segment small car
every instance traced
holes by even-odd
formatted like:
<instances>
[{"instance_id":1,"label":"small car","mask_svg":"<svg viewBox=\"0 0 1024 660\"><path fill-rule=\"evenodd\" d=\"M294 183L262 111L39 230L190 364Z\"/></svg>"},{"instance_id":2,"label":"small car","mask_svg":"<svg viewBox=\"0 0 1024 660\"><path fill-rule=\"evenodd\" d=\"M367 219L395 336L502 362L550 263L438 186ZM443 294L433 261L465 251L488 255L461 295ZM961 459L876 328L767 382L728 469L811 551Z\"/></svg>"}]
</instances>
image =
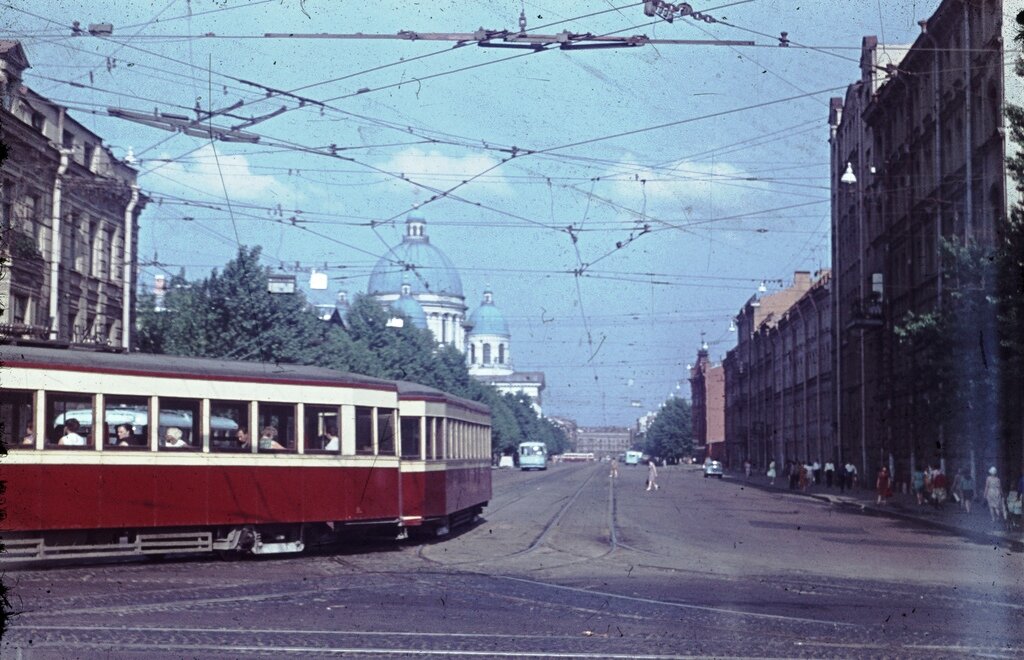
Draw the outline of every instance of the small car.
<instances>
[{"instance_id":1,"label":"small car","mask_svg":"<svg viewBox=\"0 0 1024 660\"><path fill-rule=\"evenodd\" d=\"M704 478L708 478L710 476L715 476L722 480L724 472L721 462L714 460L705 463L703 467Z\"/></svg>"}]
</instances>

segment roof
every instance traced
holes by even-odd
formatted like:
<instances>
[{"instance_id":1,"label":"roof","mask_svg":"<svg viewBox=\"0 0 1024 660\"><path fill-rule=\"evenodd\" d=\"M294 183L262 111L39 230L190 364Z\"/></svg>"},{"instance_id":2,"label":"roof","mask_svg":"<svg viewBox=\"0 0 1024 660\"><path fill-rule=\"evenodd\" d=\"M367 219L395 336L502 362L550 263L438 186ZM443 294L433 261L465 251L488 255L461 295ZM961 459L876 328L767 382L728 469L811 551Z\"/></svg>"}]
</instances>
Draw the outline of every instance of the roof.
<instances>
[{"instance_id":1,"label":"roof","mask_svg":"<svg viewBox=\"0 0 1024 660\"><path fill-rule=\"evenodd\" d=\"M470 314L469 322L473 327L469 335L495 335L509 337L510 333L507 323L502 313L494 304L488 291L484 300L478 308Z\"/></svg>"},{"instance_id":2,"label":"roof","mask_svg":"<svg viewBox=\"0 0 1024 660\"><path fill-rule=\"evenodd\" d=\"M401 243L388 251L375 265L369 279L368 294L375 295L400 293L403 282L409 284L413 295L427 293L463 297L463 290L459 273L450 260L442 251L430 243L423 226L425 222L421 216L413 214L407 218L407 232Z\"/></svg>"}]
</instances>

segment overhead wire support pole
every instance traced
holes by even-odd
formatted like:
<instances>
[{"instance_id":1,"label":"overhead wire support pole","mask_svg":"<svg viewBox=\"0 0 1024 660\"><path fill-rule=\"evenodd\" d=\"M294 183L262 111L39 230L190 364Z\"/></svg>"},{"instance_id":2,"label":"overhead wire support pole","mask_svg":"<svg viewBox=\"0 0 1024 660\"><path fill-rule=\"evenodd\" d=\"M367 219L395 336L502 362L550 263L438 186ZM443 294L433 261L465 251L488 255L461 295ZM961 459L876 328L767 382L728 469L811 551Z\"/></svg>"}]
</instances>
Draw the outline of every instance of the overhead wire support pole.
<instances>
[{"instance_id":1,"label":"overhead wire support pole","mask_svg":"<svg viewBox=\"0 0 1024 660\"><path fill-rule=\"evenodd\" d=\"M474 43L481 47L539 49L555 45L564 50L591 48L633 47L649 45L753 46L755 42L751 40L708 40L652 39L644 35L635 35L627 37L605 36L596 36L590 33L571 33L566 31L555 34L512 33L507 30L486 30L482 28L472 33L430 33L403 31L393 34L341 33L265 33L263 37L277 39L349 39L427 41L445 41L456 42L456 48Z\"/></svg>"}]
</instances>

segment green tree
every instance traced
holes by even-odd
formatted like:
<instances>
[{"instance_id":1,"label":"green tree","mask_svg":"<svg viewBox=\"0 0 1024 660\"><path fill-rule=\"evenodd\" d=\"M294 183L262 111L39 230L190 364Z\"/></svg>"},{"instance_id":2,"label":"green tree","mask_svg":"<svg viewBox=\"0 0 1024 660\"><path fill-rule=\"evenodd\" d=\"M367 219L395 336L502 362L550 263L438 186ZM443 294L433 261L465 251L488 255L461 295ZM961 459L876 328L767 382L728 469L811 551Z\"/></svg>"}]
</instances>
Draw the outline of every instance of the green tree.
<instances>
[{"instance_id":1,"label":"green tree","mask_svg":"<svg viewBox=\"0 0 1024 660\"><path fill-rule=\"evenodd\" d=\"M1000 409L1003 413L1004 433L1010 452L1010 464L1016 469L1024 470L1024 331L1024 219L1024 206L1021 201L1024 197L1024 153L1019 149L1024 143L1024 108L1008 103L1005 109L1010 140L1019 150L1008 158L1007 165L1017 192L1017 203L1009 208L1006 226L1001 238L999 267L1000 281L999 309L1000 339L1004 362L1000 382ZM1024 47L1024 11L1017 13L1018 31L1014 41L1020 47ZM1024 77L1024 59L1018 57L1015 63L1016 76Z\"/></svg>"},{"instance_id":2,"label":"green tree","mask_svg":"<svg viewBox=\"0 0 1024 660\"><path fill-rule=\"evenodd\" d=\"M685 399L671 398L665 402L646 432L643 449L648 455L672 461L676 461L692 455L694 443L692 428L691 405Z\"/></svg>"},{"instance_id":3,"label":"green tree","mask_svg":"<svg viewBox=\"0 0 1024 660\"><path fill-rule=\"evenodd\" d=\"M933 420L937 427L935 435L921 436L917 443L918 455L952 459L962 466L974 452L987 460L998 458L997 398L998 384L998 342L996 316L996 253L972 241L964 242L956 237L942 240L942 274L944 297L941 307L926 313L908 313L893 329L899 342L908 350L914 361L915 382L930 384L921 394L915 393L916 413L921 418Z\"/></svg>"}]
</instances>

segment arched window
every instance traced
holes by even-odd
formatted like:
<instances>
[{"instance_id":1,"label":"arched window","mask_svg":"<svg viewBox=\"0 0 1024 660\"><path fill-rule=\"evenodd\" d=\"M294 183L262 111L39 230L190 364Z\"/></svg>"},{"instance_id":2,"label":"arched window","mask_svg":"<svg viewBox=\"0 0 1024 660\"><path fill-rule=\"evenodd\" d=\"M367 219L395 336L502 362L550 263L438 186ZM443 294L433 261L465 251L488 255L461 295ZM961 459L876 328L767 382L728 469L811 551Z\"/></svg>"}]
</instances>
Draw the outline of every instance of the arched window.
<instances>
[{"instance_id":1,"label":"arched window","mask_svg":"<svg viewBox=\"0 0 1024 660\"><path fill-rule=\"evenodd\" d=\"M491 363L491 345L488 343L484 343L482 349L483 347L483 364L487 365Z\"/></svg>"},{"instance_id":2,"label":"arched window","mask_svg":"<svg viewBox=\"0 0 1024 660\"><path fill-rule=\"evenodd\" d=\"M498 364L505 364L505 344L498 344Z\"/></svg>"},{"instance_id":3,"label":"arched window","mask_svg":"<svg viewBox=\"0 0 1024 660\"><path fill-rule=\"evenodd\" d=\"M470 364L476 364L475 348L475 344L471 343L470 342L469 347Z\"/></svg>"}]
</instances>

